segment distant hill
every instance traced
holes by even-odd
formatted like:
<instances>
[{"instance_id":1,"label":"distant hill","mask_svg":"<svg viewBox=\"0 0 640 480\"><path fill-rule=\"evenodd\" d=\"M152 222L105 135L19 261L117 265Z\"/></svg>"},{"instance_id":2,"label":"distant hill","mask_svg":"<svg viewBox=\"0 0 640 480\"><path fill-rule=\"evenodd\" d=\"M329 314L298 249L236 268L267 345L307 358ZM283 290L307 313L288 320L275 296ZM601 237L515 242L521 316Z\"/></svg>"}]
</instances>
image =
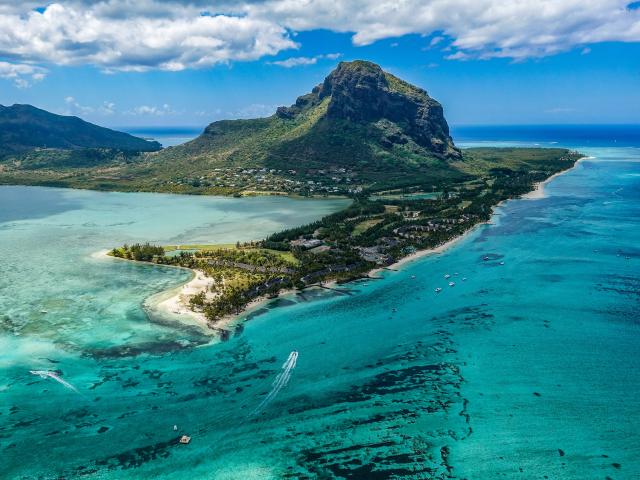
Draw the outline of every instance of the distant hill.
<instances>
[{"instance_id":1,"label":"distant hill","mask_svg":"<svg viewBox=\"0 0 640 480\"><path fill-rule=\"evenodd\" d=\"M279 107L272 117L247 120L218 121L209 125L199 137L183 145L166 149L155 157L157 161L185 162L188 171L200 167L263 167L279 169L306 168L321 168L329 166L342 166L364 171L374 171L394 169L411 170L423 167L447 169L447 161L460 159L461 155L451 139L441 105L422 89L414 86L382 70L381 66L365 61L343 62L309 93L299 97L291 107Z\"/></svg>"},{"instance_id":2,"label":"distant hill","mask_svg":"<svg viewBox=\"0 0 640 480\"><path fill-rule=\"evenodd\" d=\"M131 135L95 125L73 116L63 116L54 114L29 105L16 105L7 107L0 105L0 155L16 154L39 148L47 148L67 150L90 148L104 148L128 151L157 151L162 147L158 142L148 141Z\"/></svg>"}]
</instances>

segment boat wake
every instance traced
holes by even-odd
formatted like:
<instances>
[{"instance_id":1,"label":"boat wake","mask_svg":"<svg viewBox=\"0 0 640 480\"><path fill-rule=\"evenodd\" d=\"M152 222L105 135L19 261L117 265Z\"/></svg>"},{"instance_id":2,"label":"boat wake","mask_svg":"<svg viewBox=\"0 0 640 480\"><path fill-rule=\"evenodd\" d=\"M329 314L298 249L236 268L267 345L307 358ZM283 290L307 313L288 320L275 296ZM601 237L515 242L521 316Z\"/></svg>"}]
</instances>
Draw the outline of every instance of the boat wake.
<instances>
[{"instance_id":1,"label":"boat wake","mask_svg":"<svg viewBox=\"0 0 640 480\"><path fill-rule=\"evenodd\" d=\"M287 359L282 366L282 372L280 372L272 384L272 388L268 395L263 400L258 407L251 412L250 416L258 414L270 403L287 384L291 376L291 373L296 366L298 355L298 351L292 351Z\"/></svg>"},{"instance_id":2,"label":"boat wake","mask_svg":"<svg viewBox=\"0 0 640 480\"><path fill-rule=\"evenodd\" d=\"M56 381L64 386L69 389L79 394L80 394L76 387L64 380L54 372L46 370L30 370L31 374L39 376L44 379L50 378Z\"/></svg>"}]
</instances>

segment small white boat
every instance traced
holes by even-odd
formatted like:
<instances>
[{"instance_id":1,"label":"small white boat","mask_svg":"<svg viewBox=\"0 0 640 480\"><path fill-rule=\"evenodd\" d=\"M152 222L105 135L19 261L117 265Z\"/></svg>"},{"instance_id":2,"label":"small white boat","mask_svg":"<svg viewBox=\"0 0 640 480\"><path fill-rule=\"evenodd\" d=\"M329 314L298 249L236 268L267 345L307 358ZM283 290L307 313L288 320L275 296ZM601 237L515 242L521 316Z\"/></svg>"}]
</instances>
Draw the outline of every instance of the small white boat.
<instances>
[{"instance_id":1,"label":"small white boat","mask_svg":"<svg viewBox=\"0 0 640 480\"><path fill-rule=\"evenodd\" d=\"M486 255L483 259L484 261L488 261L489 259L488 255L487 257Z\"/></svg>"},{"instance_id":2,"label":"small white boat","mask_svg":"<svg viewBox=\"0 0 640 480\"><path fill-rule=\"evenodd\" d=\"M449 286L451 287L455 286L455 283L453 282L449 282Z\"/></svg>"},{"instance_id":3,"label":"small white boat","mask_svg":"<svg viewBox=\"0 0 640 480\"><path fill-rule=\"evenodd\" d=\"M462 281L466 281L467 279L468 278L464 277L463 276Z\"/></svg>"},{"instance_id":4,"label":"small white boat","mask_svg":"<svg viewBox=\"0 0 640 480\"><path fill-rule=\"evenodd\" d=\"M503 265L505 265L505 263L506 262L502 261L498 264Z\"/></svg>"},{"instance_id":5,"label":"small white boat","mask_svg":"<svg viewBox=\"0 0 640 480\"><path fill-rule=\"evenodd\" d=\"M444 277L446 279L450 278L452 276L449 274L445 274Z\"/></svg>"},{"instance_id":6,"label":"small white boat","mask_svg":"<svg viewBox=\"0 0 640 480\"><path fill-rule=\"evenodd\" d=\"M438 287L439 288L435 288L435 292L438 293L440 293L442 290L442 288Z\"/></svg>"},{"instance_id":7,"label":"small white boat","mask_svg":"<svg viewBox=\"0 0 640 480\"><path fill-rule=\"evenodd\" d=\"M414 275L412 275L411 278L414 279L417 277Z\"/></svg>"},{"instance_id":8,"label":"small white boat","mask_svg":"<svg viewBox=\"0 0 640 480\"><path fill-rule=\"evenodd\" d=\"M456 272L452 275L457 276L458 276L458 272Z\"/></svg>"}]
</instances>

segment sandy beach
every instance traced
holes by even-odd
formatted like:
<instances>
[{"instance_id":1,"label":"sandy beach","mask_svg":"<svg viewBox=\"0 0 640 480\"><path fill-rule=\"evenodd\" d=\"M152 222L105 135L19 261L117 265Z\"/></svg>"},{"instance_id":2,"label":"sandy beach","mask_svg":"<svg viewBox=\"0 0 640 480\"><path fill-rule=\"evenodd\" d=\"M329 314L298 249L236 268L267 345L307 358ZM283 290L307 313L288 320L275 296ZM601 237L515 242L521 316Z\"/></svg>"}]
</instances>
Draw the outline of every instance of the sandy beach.
<instances>
[{"instance_id":1,"label":"sandy beach","mask_svg":"<svg viewBox=\"0 0 640 480\"><path fill-rule=\"evenodd\" d=\"M204 327L209 328L207 319L203 313L194 311L190 308L189 301L193 296L202 292L207 292L212 281L206 277L203 272L196 270L192 270L193 276L190 281L171 291L173 295L156 303L150 302L152 307L163 312L183 316L187 316L197 321L198 324Z\"/></svg>"},{"instance_id":2,"label":"sandy beach","mask_svg":"<svg viewBox=\"0 0 640 480\"><path fill-rule=\"evenodd\" d=\"M387 267L382 267L374 269L369 272L369 275L375 274L387 269L395 269L400 268L406 264L431 255L442 253L463 240L474 231L482 225L485 225L489 222L483 222L475 225L460 235L436 247L429 249L419 250L400 259Z\"/></svg>"},{"instance_id":3,"label":"sandy beach","mask_svg":"<svg viewBox=\"0 0 640 480\"><path fill-rule=\"evenodd\" d=\"M187 282L171 290L161 292L146 299L144 303L145 309L152 314L156 311L162 314L168 314L177 315L183 318L188 318L193 321L197 325L206 329L210 329L208 322L203 313L195 312L190 308L189 301L191 297L203 291L207 291L211 281L205 276L203 272L190 269L184 267L169 265L162 265L171 268L180 268L192 272L192 278ZM135 262L149 265L149 263L115 257L108 255L109 250L102 250L91 255L92 258L131 262Z\"/></svg>"},{"instance_id":4,"label":"sandy beach","mask_svg":"<svg viewBox=\"0 0 640 480\"><path fill-rule=\"evenodd\" d=\"M534 189L530 192L519 197L522 199L530 200L541 199L546 197L545 188L551 181L569 171L581 162L592 157L582 157L577 160L572 168L559 172L549 177L545 180L534 185Z\"/></svg>"}]
</instances>

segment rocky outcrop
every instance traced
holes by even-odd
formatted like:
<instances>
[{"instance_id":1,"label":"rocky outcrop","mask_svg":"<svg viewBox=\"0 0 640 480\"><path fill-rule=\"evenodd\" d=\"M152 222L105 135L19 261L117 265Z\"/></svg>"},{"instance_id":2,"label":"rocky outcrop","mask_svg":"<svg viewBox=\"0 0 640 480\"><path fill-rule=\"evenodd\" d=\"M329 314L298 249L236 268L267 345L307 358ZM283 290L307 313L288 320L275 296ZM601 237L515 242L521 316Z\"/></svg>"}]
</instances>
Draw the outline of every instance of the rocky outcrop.
<instances>
[{"instance_id":1,"label":"rocky outcrop","mask_svg":"<svg viewBox=\"0 0 640 480\"><path fill-rule=\"evenodd\" d=\"M395 144L405 144L409 139L440 157L455 159L461 157L460 152L455 146L449 134L449 128L444 116L442 106L435 100L428 96L427 92L383 71L381 67L373 63L365 61L340 62L337 68L328 75L322 84L314 88L311 93L298 98L295 104L290 107L280 107L276 114L281 118L291 118L308 108L317 105L329 96L326 114L327 120L341 120L359 123L374 123L386 120L398 126L401 131L392 131L382 139L383 146L390 148Z\"/></svg>"}]
</instances>

